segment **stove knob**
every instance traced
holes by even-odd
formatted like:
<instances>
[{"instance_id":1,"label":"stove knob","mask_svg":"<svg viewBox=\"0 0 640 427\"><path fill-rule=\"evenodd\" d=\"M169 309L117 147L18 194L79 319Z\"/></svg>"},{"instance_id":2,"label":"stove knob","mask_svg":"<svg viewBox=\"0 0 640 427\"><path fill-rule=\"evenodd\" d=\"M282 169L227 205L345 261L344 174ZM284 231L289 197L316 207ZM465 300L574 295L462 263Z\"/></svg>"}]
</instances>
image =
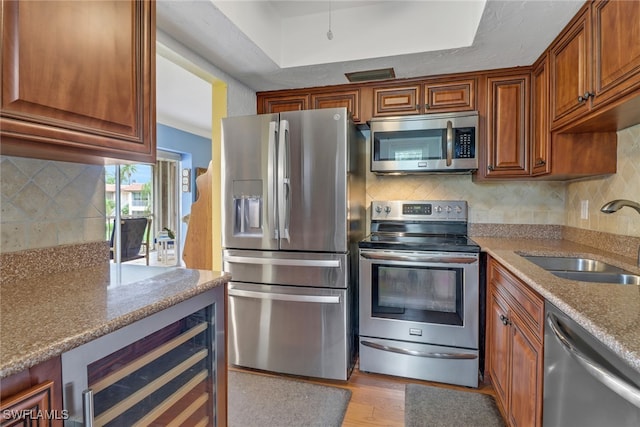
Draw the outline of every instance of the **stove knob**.
<instances>
[{"instance_id":1,"label":"stove knob","mask_svg":"<svg viewBox=\"0 0 640 427\"><path fill-rule=\"evenodd\" d=\"M452 211L452 210L451 206L447 206L446 208L446 212L449 213L453 212Z\"/></svg>"},{"instance_id":2,"label":"stove knob","mask_svg":"<svg viewBox=\"0 0 640 427\"><path fill-rule=\"evenodd\" d=\"M386 206L384 209L385 213L388 214L392 211L391 210L390 206Z\"/></svg>"},{"instance_id":3,"label":"stove knob","mask_svg":"<svg viewBox=\"0 0 640 427\"><path fill-rule=\"evenodd\" d=\"M375 207L375 211L378 213L381 213L382 211L382 207L378 205L378 206Z\"/></svg>"},{"instance_id":4,"label":"stove knob","mask_svg":"<svg viewBox=\"0 0 640 427\"><path fill-rule=\"evenodd\" d=\"M436 206L434 209L437 213L441 213L442 212L442 208L441 206Z\"/></svg>"},{"instance_id":5,"label":"stove knob","mask_svg":"<svg viewBox=\"0 0 640 427\"><path fill-rule=\"evenodd\" d=\"M456 206L455 208L455 212L458 214L460 214L462 212L462 208L460 206Z\"/></svg>"}]
</instances>

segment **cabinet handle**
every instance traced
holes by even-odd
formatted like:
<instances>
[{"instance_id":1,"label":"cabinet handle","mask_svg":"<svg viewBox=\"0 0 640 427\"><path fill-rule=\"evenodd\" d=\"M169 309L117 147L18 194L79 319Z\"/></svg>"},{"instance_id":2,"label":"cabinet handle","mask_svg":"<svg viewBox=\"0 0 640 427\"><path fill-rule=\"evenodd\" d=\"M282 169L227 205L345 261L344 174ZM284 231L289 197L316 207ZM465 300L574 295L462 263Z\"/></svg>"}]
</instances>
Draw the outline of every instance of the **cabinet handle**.
<instances>
[{"instance_id":1,"label":"cabinet handle","mask_svg":"<svg viewBox=\"0 0 640 427\"><path fill-rule=\"evenodd\" d=\"M511 323L511 321L507 317L502 314L499 317L504 326L512 324Z\"/></svg>"},{"instance_id":2,"label":"cabinet handle","mask_svg":"<svg viewBox=\"0 0 640 427\"><path fill-rule=\"evenodd\" d=\"M488 171L493 171L494 169L495 168L491 165L488 165L487 167Z\"/></svg>"},{"instance_id":3,"label":"cabinet handle","mask_svg":"<svg viewBox=\"0 0 640 427\"><path fill-rule=\"evenodd\" d=\"M546 161L542 159L538 159L536 162L537 167L538 166L547 164L546 163Z\"/></svg>"},{"instance_id":4,"label":"cabinet handle","mask_svg":"<svg viewBox=\"0 0 640 427\"><path fill-rule=\"evenodd\" d=\"M593 93L589 92L585 92L584 95L582 95L578 96L578 102L583 103L581 102L586 102L590 97L594 97L596 95Z\"/></svg>"},{"instance_id":5,"label":"cabinet handle","mask_svg":"<svg viewBox=\"0 0 640 427\"><path fill-rule=\"evenodd\" d=\"M431 109L430 108L430 103L429 105L428 103L424 105L425 110Z\"/></svg>"}]
</instances>

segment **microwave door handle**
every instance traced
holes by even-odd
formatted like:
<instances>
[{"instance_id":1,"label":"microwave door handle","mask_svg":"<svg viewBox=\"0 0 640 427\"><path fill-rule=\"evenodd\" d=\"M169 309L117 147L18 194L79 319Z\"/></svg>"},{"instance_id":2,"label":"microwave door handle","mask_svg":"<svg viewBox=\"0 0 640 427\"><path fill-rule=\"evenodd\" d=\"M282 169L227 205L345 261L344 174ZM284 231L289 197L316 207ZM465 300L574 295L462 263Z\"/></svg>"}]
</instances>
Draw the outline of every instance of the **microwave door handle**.
<instances>
[{"instance_id":1,"label":"microwave door handle","mask_svg":"<svg viewBox=\"0 0 640 427\"><path fill-rule=\"evenodd\" d=\"M289 146L288 142L289 132L289 122L281 119L279 129L278 162L278 228L279 238L289 240L289 231L287 227L288 219L289 181L288 166L288 154Z\"/></svg>"},{"instance_id":2,"label":"microwave door handle","mask_svg":"<svg viewBox=\"0 0 640 427\"><path fill-rule=\"evenodd\" d=\"M276 144L278 132L278 123L272 120L269 124L267 171L267 200L268 222L269 230L273 230L273 239L277 240L279 236L278 229L276 225L277 213L277 205L275 198L277 193L276 160Z\"/></svg>"},{"instance_id":3,"label":"microwave door handle","mask_svg":"<svg viewBox=\"0 0 640 427\"><path fill-rule=\"evenodd\" d=\"M452 162L453 150L453 128L452 123L449 119L447 122L446 137L446 166L451 166Z\"/></svg>"}]
</instances>

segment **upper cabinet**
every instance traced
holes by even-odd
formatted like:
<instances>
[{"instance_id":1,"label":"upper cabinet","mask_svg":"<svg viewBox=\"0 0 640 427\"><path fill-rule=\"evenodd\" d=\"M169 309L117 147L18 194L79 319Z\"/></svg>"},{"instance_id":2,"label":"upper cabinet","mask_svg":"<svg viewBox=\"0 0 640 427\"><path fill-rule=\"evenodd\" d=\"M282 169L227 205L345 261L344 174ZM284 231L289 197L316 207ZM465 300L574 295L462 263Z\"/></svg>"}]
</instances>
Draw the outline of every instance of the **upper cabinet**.
<instances>
[{"instance_id":1,"label":"upper cabinet","mask_svg":"<svg viewBox=\"0 0 640 427\"><path fill-rule=\"evenodd\" d=\"M552 130L576 125L576 121L583 118L596 109L614 111L590 121L596 122L581 130L607 129L613 130L637 123L637 116L640 111L639 105L621 105L621 102L637 96L637 92L640 87L640 8L640 1L619 1L599 0L592 3L587 3L568 27L549 49L551 85L551 110Z\"/></svg>"},{"instance_id":2,"label":"upper cabinet","mask_svg":"<svg viewBox=\"0 0 640 427\"><path fill-rule=\"evenodd\" d=\"M308 89L268 92L257 93L257 98L258 104L257 113L261 114L313 109L345 107L352 115L353 121L358 124L361 120L360 109L360 89L336 89L324 90L320 89Z\"/></svg>"},{"instance_id":3,"label":"upper cabinet","mask_svg":"<svg viewBox=\"0 0 640 427\"><path fill-rule=\"evenodd\" d=\"M309 94L291 94L293 95L284 94L282 95L277 95L263 98L261 103L262 107L257 113L277 113L291 111L305 110L309 108Z\"/></svg>"},{"instance_id":4,"label":"upper cabinet","mask_svg":"<svg viewBox=\"0 0 640 427\"><path fill-rule=\"evenodd\" d=\"M551 107L552 119L554 126L567 121L587 112L589 107L591 71L590 66L590 16L587 9L583 11L580 16L550 50L551 74Z\"/></svg>"},{"instance_id":5,"label":"upper cabinet","mask_svg":"<svg viewBox=\"0 0 640 427\"><path fill-rule=\"evenodd\" d=\"M114 159L151 163L155 161L155 2L146 0L85 2L55 1L38 2L2 0L2 86L0 102L0 135L2 139L1 154L91 163Z\"/></svg>"},{"instance_id":6,"label":"upper cabinet","mask_svg":"<svg viewBox=\"0 0 640 427\"><path fill-rule=\"evenodd\" d=\"M423 83L417 82L410 84L374 87L373 91L374 97L374 107L373 116L388 116L466 111L475 110L475 79L445 81L437 80L428 80Z\"/></svg>"},{"instance_id":7,"label":"upper cabinet","mask_svg":"<svg viewBox=\"0 0 640 427\"><path fill-rule=\"evenodd\" d=\"M640 1L608 1L595 2L591 9L591 18L593 33L593 82L592 91L594 95L592 101L594 107L606 102L614 97L618 97L640 88Z\"/></svg>"},{"instance_id":8,"label":"upper cabinet","mask_svg":"<svg viewBox=\"0 0 640 427\"><path fill-rule=\"evenodd\" d=\"M488 76L487 82L486 133L486 171L479 171L487 177L518 177L530 175L529 160L530 156L529 135L529 73L525 74L500 76Z\"/></svg>"},{"instance_id":9,"label":"upper cabinet","mask_svg":"<svg viewBox=\"0 0 640 427\"><path fill-rule=\"evenodd\" d=\"M551 164L550 160L551 150L551 139L549 123L549 64L548 56L544 55L533 67L531 78L531 173L532 176L548 174L551 170Z\"/></svg>"},{"instance_id":10,"label":"upper cabinet","mask_svg":"<svg viewBox=\"0 0 640 427\"><path fill-rule=\"evenodd\" d=\"M475 96L475 79L467 79L458 81L434 82L425 83L423 86L423 107L425 113L456 112L459 111L468 111L476 109Z\"/></svg>"},{"instance_id":11,"label":"upper cabinet","mask_svg":"<svg viewBox=\"0 0 640 427\"><path fill-rule=\"evenodd\" d=\"M374 109L373 116L393 116L402 115L419 114L423 111L422 107L418 102L420 94L420 84L414 84L412 85L389 87L374 88L373 92L374 96Z\"/></svg>"}]
</instances>

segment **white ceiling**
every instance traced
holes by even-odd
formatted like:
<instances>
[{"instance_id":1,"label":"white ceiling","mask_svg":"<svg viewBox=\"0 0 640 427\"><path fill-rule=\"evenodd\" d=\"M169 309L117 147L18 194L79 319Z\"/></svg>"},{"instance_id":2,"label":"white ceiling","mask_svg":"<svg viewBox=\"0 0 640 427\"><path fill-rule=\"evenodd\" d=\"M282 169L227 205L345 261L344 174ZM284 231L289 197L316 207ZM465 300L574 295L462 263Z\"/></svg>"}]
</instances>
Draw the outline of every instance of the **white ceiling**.
<instances>
[{"instance_id":1,"label":"white ceiling","mask_svg":"<svg viewBox=\"0 0 640 427\"><path fill-rule=\"evenodd\" d=\"M157 5L157 28L215 66L256 91L330 85L348 83L343 73L364 70L394 67L397 79L458 72L475 71L532 64L583 4L585 0L485 0L475 0L315 1L311 0L267 1L158 0ZM181 122L191 122L188 127L210 135L211 99L202 96L202 79L165 61L159 61L157 71L158 121L179 128ZM330 17L333 40L327 39Z\"/></svg>"}]
</instances>

